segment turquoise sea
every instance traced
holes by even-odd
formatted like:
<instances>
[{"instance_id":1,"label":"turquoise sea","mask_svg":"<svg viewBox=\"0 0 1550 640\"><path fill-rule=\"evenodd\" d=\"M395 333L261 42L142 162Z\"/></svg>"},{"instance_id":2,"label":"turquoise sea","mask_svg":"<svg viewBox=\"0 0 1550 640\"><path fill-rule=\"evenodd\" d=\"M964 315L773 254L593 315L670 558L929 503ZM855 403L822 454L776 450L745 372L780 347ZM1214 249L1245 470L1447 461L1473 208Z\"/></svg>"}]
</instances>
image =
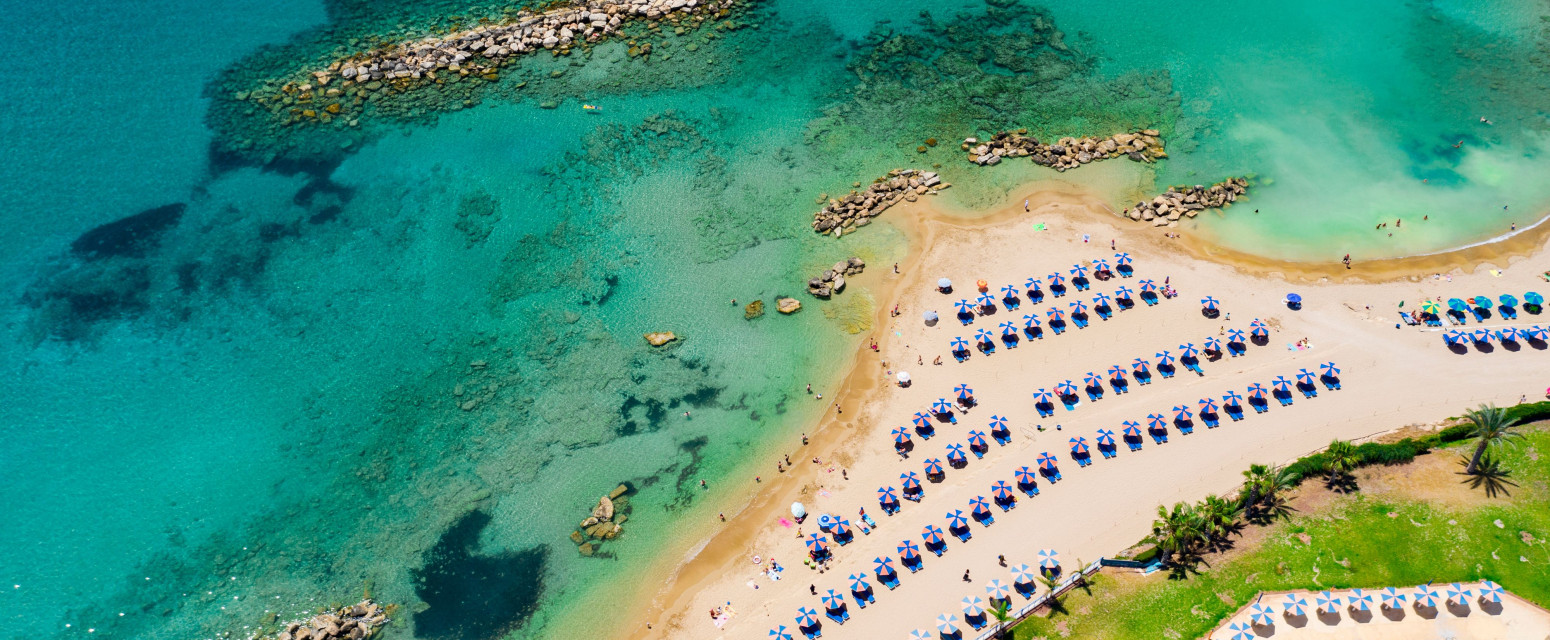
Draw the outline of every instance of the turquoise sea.
<instances>
[{"instance_id":1,"label":"turquoise sea","mask_svg":"<svg viewBox=\"0 0 1550 640\"><path fill-rule=\"evenodd\" d=\"M649 60L630 57L622 39L562 58L530 57L487 85L434 91L368 111L357 127L274 127L233 95L381 36L391 40L446 30L511 8L449 0L83 3L69 9L16 2L0 5L5 58L18 61L0 90L0 197L0 638L242 638L315 607L371 595L403 606L390 638L570 637L657 579L642 574L655 559L685 555L724 510L735 509L820 409L801 389L833 384L873 309L863 289L822 304L800 293L807 275L852 254L883 270L909 247L884 223L838 241L808 231L816 199L902 166L943 165L949 204L969 209L1004 195L1010 171L966 167L955 141L1018 126L1047 137L1161 128L1172 158L1106 193L1116 209L1163 186L1254 173L1252 199L1201 225L1216 242L1263 256L1296 260L1413 255L1476 242L1540 219L1550 206L1544 159L1550 140L1550 2L1480 0L1266 3L765 0L718 28L638 35L657 47ZM584 559L566 537L599 496L623 481L634 487L625 534ZM791 294L808 306L790 318L773 313L775 296ZM683 336L673 347L651 349L640 335L661 329ZM757 298L770 312L746 321L740 305Z\"/></svg>"}]
</instances>

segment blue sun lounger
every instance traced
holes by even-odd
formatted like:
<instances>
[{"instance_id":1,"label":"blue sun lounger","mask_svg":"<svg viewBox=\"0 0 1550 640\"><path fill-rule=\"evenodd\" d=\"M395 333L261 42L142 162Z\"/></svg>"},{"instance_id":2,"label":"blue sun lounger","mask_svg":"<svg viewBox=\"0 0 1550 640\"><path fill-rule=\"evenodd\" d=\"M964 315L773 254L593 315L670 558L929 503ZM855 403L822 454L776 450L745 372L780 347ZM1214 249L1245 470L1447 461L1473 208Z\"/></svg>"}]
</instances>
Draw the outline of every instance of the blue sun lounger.
<instances>
[{"instance_id":1,"label":"blue sun lounger","mask_svg":"<svg viewBox=\"0 0 1550 640\"><path fill-rule=\"evenodd\" d=\"M1313 398L1317 397L1317 390L1315 386L1310 384L1305 385L1299 385L1299 391L1301 391L1305 398Z\"/></svg>"},{"instance_id":2,"label":"blue sun lounger","mask_svg":"<svg viewBox=\"0 0 1550 640\"><path fill-rule=\"evenodd\" d=\"M1014 583L1013 588L1018 594L1023 596L1026 599L1031 599L1037 591L1037 587L1034 584Z\"/></svg>"},{"instance_id":3,"label":"blue sun lounger","mask_svg":"<svg viewBox=\"0 0 1550 640\"><path fill-rule=\"evenodd\" d=\"M994 524L995 520L992 514L991 515L988 511L983 517L976 520L983 526L987 527Z\"/></svg>"},{"instance_id":4,"label":"blue sun lounger","mask_svg":"<svg viewBox=\"0 0 1550 640\"><path fill-rule=\"evenodd\" d=\"M992 437L1000 446L1005 446L1011 443L1010 431L1006 432L999 434L992 432Z\"/></svg>"},{"instance_id":5,"label":"blue sun lounger","mask_svg":"<svg viewBox=\"0 0 1550 640\"><path fill-rule=\"evenodd\" d=\"M961 533L953 533L953 535L963 542L968 542L972 537L972 533L970 529L966 525Z\"/></svg>"},{"instance_id":6,"label":"blue sun lounger","mask_svg":"<svg viewBox=\"0 0 1550 640\"><path fill-rule=\"evenodd\" d=\"M810 640L816 640L822 637L821 629L815 627L811 629L801 629L802 633Z\"/></svg>"},{"instance_id":7,"label":"blue sun lounger","mask_svg":"<svg viewBox=\"0 0 1550 640\"><path fill-rule=\"evenodd\" d=\"M1124 380L1119 380L1111 379L1110 384L1116 394L1123 394L1128 392L1128 382Z\"/></svg>"},{"instance_id":8,"label":"blue sun lounger","mask_svg":"<svg viewBox=\"0 0 1550 640\"><path fill-rule=\"evenodd\" d=\"M875 603L875 598L871 590L869 590L861 595L853 591L851 593L852 597L857 603L860 608L864 609L867 604Z\"/></svg>"},{"instance_id":9,"label":"blue sun lounger","mask_svg":"<svg viewBox=\"0 0 1550 640\"><path fill-rule=\"evenodd\" d=\"M891 516L897 513L900 509L899 504L895 502L893 503L880 503L880 507L885 513L887 515Z\"/></svg>"},{"instance_id":10,"label":"blue sun lounger","mask_svg":"<svg viewBox=\"0 0 1550 640\"><path fill-rule=\"evenodd\" d=\"M1062 477L1057 467L1057 469L1051 470L1045 470L1041 469L1040 473L1053 482L1061 480Z\"/></svg>"},{"instance_id":11,"label":"blue sun lounger","mask_svg":"<svg viewBox=\"0 0 1550 640\"><path fill-rule=\"evenodd\" d=\"M836 622L842 624L849 620L849 615L847 610L842 609L838 612L830 611L826 611L827 617Z\"/></svg>"},{"instance_id":12,"label":"blue sun lounger","mask_svg":"<svg viewBox=\"0 0 1550 640\"><path fill-rule=\"evenodd\" d=\"M914 493L915 494L906 493L902 493L901 496L904 499L910 500L916 502L920 502L924 495L924 491L922 490Z\"/></svg>"},{"instance_id":13,"label":"blue sun lounger","mask_svg":"<svg viewBox=\"0 0 1550 640\"><path fill-rule=\"evenodd\" d=\"M1009 500L1005 501L996 501L995 504L1003 509L1004 512L1016 508L1017 504L1016 500Z\"/></svg>"},{"instance_id":14,"label":"blue sun lounger","mask_svg":"<svg viewBox=\"0 0 1550 640\"><path fill-rule=\"evenodd\" d=\"M1087 395L1091 401L1096 401L1103 398L1103 391L1102 387L1089 387L1085 389Z\"/></svg>"},{"instance_id":15,"label":"blue sun lounger","mask_svg":"<svg viewBox=\"0 0 1550 640\"><path fill-rule=\"evenodd\" d=\"M927 544L927 549L933 552L936 556L941 557L945 553L946 547L945 541L943 544L938 545L934 548Z\"/></svg>"},{"instance_id":16,"label":"blue sun lounger","mask_svg":"<svg viewBox=\"0 0 1550 640\"><path fill-rule=\"evenodd\" d=\"M1167 366L1160 365L1156 368L1165 380L1174 376L1176 371L1171 365Z\"/></svg>"},{"instance_id":17,"label":"blue sun lounger","mask_svg":"<svg viewBox=\"0 0 1550 640\"><path fill-rule=\"evenodd\" d=\"M1251 407L1255 409L1256 413L1265 413L1268 409L1268 402L1262 398L1257 400L1251 399L1249 402Z\"/></svg>"},{"instance_id":18,"label":"blue sun lounger","mask_svg":"<svg viewBox=\"0 0 1550 640\"><path fill-rule=\"evenodd\" d=\"M1090 287L1090 283L1084 278L1076 278L1071 281L1077 291L1087 291Z\"/></svg>"},{"instance_id":19,"label":"blue sun lounger","mask_svg":"<svg viewBox=\"0 0 1550 640\"><path fill-rule=\"evenodd\" d=\"M1078 463L1079 467L1085 467L1091 464L1090 456L1073 456L1074 460Z\"/></svg>"},{"instance_id":20,"label":"blue sun lounger","mask_svg":"<svg viewBox=\"0 0 1550 640\"><path fill-rule=\"evenodd\" d=\"M1231 405L1224 407L1223 412L1227 414L1230 419L1234 421L1238 421L1242 420L1244 416L1241 404L1239 405Z\"/></svg>"},{"instance_id":21,"label":"blue sun lounger","mask_svg":"<svg viewBox=\"0 0 1550 640\"><path fill-rule=\"evenodd\" d=\"M1207 416L1213 414L1205 414L1203 413L1199 415L1201 422L1207 426L1207 428L1215 428L1219 426L1219 418L1208 418Z\"/></svg>"},{"instance_id":22,"label":"blue sun lounger","mask_svg":"<svg viewBox=\"0 0 1550 640\"><path fill-rule=\"evenodd\" d=\"M969 358L969 352L965 351L954 351L952 354L956 361L961 363L967 361Z\"/></svg>"},{"instance_id":23,"label":"blue sun lounger","mask_svg":"<svg viewBox=\"0 0 1550 640\"><path fill-rule=\"evenodd\" d=\"M1019 490L1030 497L1033 497L1039 495L1039 490L1037 486L1033 484L1027 485L1018 484Z\"/></svg>"},{"instance_id":24,"label":"blue sun lounger","mask_svg":"<svg viewBox=\"0 0 1550 640\"><path fill-rule=\"evenodd\" d=\"M1072 323L1079 329L1084 329L1089 325L1088 321L1077 315L1072 315Z\"/></svg>"},{"instance_id":25,"label":"blue sun lounger","mask_svg":"<svg viewBox=\"0 0 1550 640\"><path fill-rule=\"evenodd\" d=\"M1142 442L1138 439L1132 441L1127 439L1126 442L1127 445L1131 451L1138 451L1142 450Z\"/></svg>"},{"instance_id":26,"label":"blue sun lounger","mask_svg":"<svg viewBox=\"0 0 1550 640\"><path fill-rule=\"evenodd\" d=\"M1158 302L1158 296L1152 292L1143 292L1140 297L1147 306L1155 306Z\"/></svg>"},{"instance_id":27,"label":"blue sun lounger","mask_svg":"<svg viewBox=\"0 0 1550 640\"><path fill-rule=\"evenodd\" d=\"M1035 290L1027 294L1029 300L1031 304L1038 304L1043 302L1044 296L1043 290Z\"/></svg>"},{"instance_id":28,"label":"blue sun lounger","mask_svg":"<svg viewBox=\"0 0 1550 640\"><path fill-rule=\"evenodd\" d=\"M1240 343L1231 343L1231 342L1226 345L1226 352L1232 357L1237 357L1246 353L1245 347Z\"/></svg>"},{"instance_id":29,"label":"blue sun lounger","mask_svg":"<svg viewBox=\"0 0 1550 640\"><path fill-rule=\"evenodd\" d=\"M918 555L913 563L900 561L901 563L913 573L917 572L923 567L923 563L920 560Z\"/></svg>"},{"instance_id":30,"label":"blue sun lounger","mask_svg":"<svg viewBox=\"0 0 1550 640\"><path fill-rule=\"evenodd\" d=\"M1019 337L1015 334L1005 334L1001 336L1003 345L1009 349L1016 348L1019 343Z\"/></svg>"},{"instance_id":31,"label":"blue sun lounger","mask_svg":"<svg viewBox=\"0 0 1550 640\"><path fill-rule=\"evenodd\" d=\"M1500 306L1498 308L1498 312L1502 317L1503 319L1512 320L1517 319L1517 312L1514 307Z\"/></svg>"},{"instance_id":32,"label":"blue sun lounger","mask_svg":"<svg viewBox=\"0 0 1550 640\"><path fill-rule=\"evenodd\" d=\"M1420 324L1418 320L1408 312L1401 311L1399 314L1401 316L1403 324L1410 326L1416 326Z\"/></svg>"},{"instance_id":33,"label":"blue sun lounger","mask_svg":"<svg viewBox=\"0 0 1550 640\"><path fill-rule=\"evenodd\" d=\"M1423 316L1423 321L1426 326L1433 327L1442 327L1443 324L1439 318L1434 314L1428 314Z\"/></svg>"},{"instance_id":34,"label":"blue sun lounger","mask_svg":"<svg viewBox=\"0 0 1550 640\"><path fill-rule=\"evenodd\" d=\"M1175 428L1179 430L1182 435L1190 435L1193 431L1193 423L1190 421L1176 421L1174 423Z\"/></svg>"},{"instance_id":35,"label":"blue sun lounger","mask_svg":"<svg viewBox=\"0 0 1550 640\"><path fill-rule=\"evenodd\" d=\"M987 626L987 617L983 616L976 618L965 615L965 622L967 623L977 631L982 629Z\"/></svg>"},{"instance_id":36,"label":"blue sun lounger","mask_svg":"<svg viewBox=\"0 0 1550 640\"><path fill-rule=\"evenodd\" d=\"M1035 407L1040 417L1049 417L1054 415L1053 405L1048 403L1036 403Z\"/></svg>"},{"instance_id":37,"label":"blue sun lounger","mask_svg":"<svg viewBox=\"0 0 1550 640\"><path fill-rule=\"evenodd\" d=\"M1477 323L1482 323L1486 320L1484 316L1478 307L1470 307L1469 310L1470 314L1474 317Z\"/></svg>"},{"instance_id":38,"label":"blue sun lounger","mask_svg":"<svg viewBox=\"0 0 1550 640\"><path fill-rule=\"evenodd\" d=\"M1341 385L1338 379L1325 375L1320 378L1321 382L1325 385L1327 389L1334 390L1340 390Z\"/></svg>"},{"instance_id":39,"label":"blue sun lounger","mask_svg":"<svg viewBox=\"0 0 1550 640\"><path fill-rule=\"evenodd\" d=\"M1117 457L1117 452L1115 448L1100 447L1099 450L1102 456L1107 459Z\"/></svg>"},{"instance_id":40,"label":"blue sun lounger","mask_svg":"<svg viewBox=\"0 0 1550 640\"><path fill-rule=\"evenodd\" d=\"M1065 329L1065 323L1061 321L1051 321L1049 324L1050 329L1057 335L1059 335L1063 333Z\"/></svg>"},{"instance_id":41,"label":"blue sun lounger","mask_svg":"<svg viewBox=\"0 0 1550 640\"><path fill-rule=\"evenodd\" d=\"M1287 393L1283 395L1276 395L1277 400L1279 401L1282 406L1290 406L1294 403L1292 397L1290 393Z\"/></svg>"},{"instance_id":42,"label":"blue sun lounger","mask_svg":"<svg viewBox=\"0 0 1550 640\"><path fill-rule=\"evenodd\" d=\"M976 459L982 459L985 451L972 447L968 448L976 457Z\"/></svg>"},{"instance_id":43,"label":"blue sun lounger","mask_svg":"<svg viewBox=\"0 0 1550 640\"><path fill-rule=\"evenodd\" d=\"M1018 309L1021 303L1020 299L1016 298L1003 298L1002 302L1006 310L1011 311Z\"/></svg>"},{"instance_id":44,"label":"blue sun lounger","mask_svg":"<svg viewBox=\"0 0 1550 640\"><path fill-rule=\"evenodd\" d=\"M1151 375L1149 371L1138 371L1133 373L1133 377L1137 380L1139 385L1146 385L1151 383Z\"/></svg>"},{"instance_id":45,"label":"blue sun lounger","mask_svg":"<svg viewBox=\"0 0 1550 640\"><path fill-rule=\"evenodd\" d=\"M879 582L889 589L892 590L899 586L900 582L898 581L896 572L888 575L891 577L885 578L881 577L877 578Z\"/></svg>"},{"instance_id":46,"label":"blue sun lounger","mask_svg":"<svg viewBox=\"0 0 1550 640\"><path fill-rule=\"evenodd\" d=\"M1198 362L1193 362L1191 363L1184 363L1184 366L1189 370L1199 375L1203 376L1204 374L1203 370Z\"/></svg>"},{"instance_id":47,"label":"blue sun lounger","mask_svg":"<svg viewBox=\"0 0 1550 640\"><path fill-rule=\"evenodd\" d=\"M983 354L987 355L991 355L995 353L996 349L995 345L992 341L992 343L980 343L980 350Z\"/></svg>"},{"instance_id":48,"label":"blue sun lounger","mask_svg":"<svg viewBox=\"0 0 1550 640\"><path fill-rule=\"evenodd\" d=\"M1063 285L1055 284L1050 286L1050 291L1053 297L1059 298L1064 296L1066 292L1066 287Z\"/></svg>"},{"instance_id":49,"label":"blue sun lounger","mask_svg":"<svg viewBox=\"0 0 1550 640\"><path fill-rule=\"evenodd\" d=\"M972 324L975 316L971 313L957 312L957 318L961 323L962 325L967 326Z\"/></svg>"},{"instance_id":50,"label":"blue sun lounger","mask_svg":"<svg viewBox=\"0 0 1550 640\"><path fill-rule=\"evenodd\" d=\"M1031 339L1041 339L1043 336L1043 331L1041 327L1028 327L1024 329L1024 335Z\"/></svg>"},{"instance_id":51,"label":"blue sun lounger","mask_svg":"<svg viewBox=\"0 0 1550 640\"><path fill-rule=\"evenodd\" d=\"M1106 320L1110 319L1112 316L1112 310L1105 310L1110 308L1108 307L1098 307L1093 310L1097 313L1101 319Z\"/></svg>"}]
</instances>

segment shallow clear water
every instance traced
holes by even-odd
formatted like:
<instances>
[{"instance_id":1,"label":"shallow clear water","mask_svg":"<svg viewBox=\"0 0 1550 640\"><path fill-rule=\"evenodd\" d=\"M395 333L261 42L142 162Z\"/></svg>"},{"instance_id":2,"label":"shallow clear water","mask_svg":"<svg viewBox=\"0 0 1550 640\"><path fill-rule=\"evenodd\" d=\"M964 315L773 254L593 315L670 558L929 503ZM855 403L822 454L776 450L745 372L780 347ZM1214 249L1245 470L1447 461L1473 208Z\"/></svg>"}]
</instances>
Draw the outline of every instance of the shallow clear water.
<instances>
[{"instance_id":1,"label":"shallow clear water","mask_svg":"<svg viewBox=\"0 0 1550 640\"><path fill-rule=\"evenodd\" d=\"M1251 171L1261 178L1250 200L1203 226L1222 243L1258 254L1295 259L1412 254L1464 243L1537 218L1550 197L1538 159L1544 143L1545 64L1527 65L1540 40L1542 5L1486 3L1262 5L1052 2L1044 16L972 3L774 1L749 18L758 28L654 38L674 55L642 63L617 42L569 59L532 58L491 90L459 109L426 101L412 118L369 122L348 139L287 131L303 173L270 171L229 158L211 164L207 149L253 134L204 115L231 92L222 68L257 69L330 46L329 19L356 33L399 21L361 4L197 3L103 6L68 14L6 4L0 14L30 45L9 54L69 59L89 74L28 65L0 93L7 170L0 278L0 570L0 636L209 637L246 631L364 591L407 607L393 637L561 636L588 612L630 596L653 558L681 556L722 510L734 508L820 408L800 390L830 384L873 304L859 289L822 304L800 294L803 279L849 254L883 270L907 248L885 223L837 242L806 230L816 200L899 166L943 165L955 206L988 202L1011 186L1007 170L963 167L954 139L1021 125L1044 137L1157 126L1171 137L1157 183L1204 182ZM626 536L603 544L604 558L581 558L566 537L599 494L626 480L637 488ZM111 257L70 250L87 229L172 202L187 205L175 222ZM1155 187L1148 173L1134 186L1106 170L1092 180L1120 205ZM665 328L684 337L675 347L650 349L640 334ZM773 313L774 297L796 294L808 307L791 318ZM766 301L766 316L749 322L731 299ZM407 28L456 5L417 4ZM1401 215L1407 222L1392 239L1370 227ZM212 27L227 35L216 44L189 47ZM945 144L916 153L929 136Z\"/></svg>"}]
</instances>

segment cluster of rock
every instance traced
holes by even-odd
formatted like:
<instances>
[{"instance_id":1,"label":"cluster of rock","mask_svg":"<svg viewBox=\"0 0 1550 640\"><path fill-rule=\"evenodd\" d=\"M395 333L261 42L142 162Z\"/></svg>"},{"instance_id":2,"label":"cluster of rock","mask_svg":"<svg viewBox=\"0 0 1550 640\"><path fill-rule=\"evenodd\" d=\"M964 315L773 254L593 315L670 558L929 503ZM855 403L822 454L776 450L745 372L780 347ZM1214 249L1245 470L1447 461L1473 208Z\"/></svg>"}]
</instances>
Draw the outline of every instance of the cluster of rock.
<instances>
[{"instance_id":1,"label":"cluster of rock","mask_svg":"<svg viewBox=\"0 0 1550 640\"><path fill-rule=\"evenodd\" d=\"M579 527L570 534L571 541L577 545L582 556L591 557L596 553L602 541L614 539L622 533L622 526L628 517L630 486L621 484L608 494L601 497L589 516L580 522Z\"/></svg>"},{"instance_id":2,"label":"cluster of rock","mask_svg":"<svg viewBox=\"0 0 1550 640\"><path fill-rule=\"evenodd\" d=\"M835 263L830 269L824 271L820 276L808 280L808 292L816 297L827 298L834 294L842 292L846 284L845 277L859 274L864 271L865 263L858 257L851 257L846 260Z\"/></svg>"},{"instance_id":3,"label":"cluster of rock","mask_svg":"<svg viewBox=\"0 0 1550 640\"><path fill-rule=\"evenodd\" d=\"M274 636L274 640L360 640L371 637L388 619L389 610L367 599L352 606L341 608L335 611L318 614L307 620L288 623L281 632Z\"/></svg>"},{"instance_id":4,"label":"cluster of rock","mask_svg":"<svg viewBox=\"0 0 1550 640\"><path fill-rule=\"evenodd\" d=\"M1142 201L1124 211L1124 215L1133 221L1149 221L1155 226L1167 226L1183 217L1193 218L1201 211L1210 208L1221 208L1229 205L1246 192L1249 180L1239 177L1231 177L1207 187L1201 185L1169 187L1167 191L1148 201Z\"/></svg>"},{"instance_id":5,"label":"cluster of rock","mask_svg":"<svg viewBox=\"0 0 1550 640\"><path fill-rule=\"evenodd\" d=\"M960 148L967 152L968 161L982 166L998 164L1003 158L1027 157L1037 164L1063 171L1096 161L1124 156L1136 162L1150 162L1167 157L1158 131L1149 129L1134 133L1122 133L1106 138L1080 138L1064 137L1051 144L1043 144L1036 138L1026 135L1026 128L1013 132L1001 132L982 142L975 138L966 138Z\"/></svg>"},{"instance_id":6,"label":"cluster of rock","mask_svg":"<svg viewBox=\"0 0 1550 640\"><path fill-rule=\"evenodd\" d=\"M837 237L869 224L871 218L878 216L889 207L901 202L915 202L919 196L935 193L952 185L942 181L938 173L914 169L895 169L875 180L863 191L853 190L843 197L830 199L823 209L814 215L813 228L817 233L827 233Z\"/></svg>"}]
</instances>

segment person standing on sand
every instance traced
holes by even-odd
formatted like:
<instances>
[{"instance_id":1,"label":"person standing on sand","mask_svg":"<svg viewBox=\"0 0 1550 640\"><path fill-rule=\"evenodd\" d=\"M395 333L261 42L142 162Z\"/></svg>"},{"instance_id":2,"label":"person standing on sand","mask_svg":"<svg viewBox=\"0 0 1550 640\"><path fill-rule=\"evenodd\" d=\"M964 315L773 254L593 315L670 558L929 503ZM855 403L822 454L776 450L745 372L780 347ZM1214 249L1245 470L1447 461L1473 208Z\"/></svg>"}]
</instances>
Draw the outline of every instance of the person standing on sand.
<instances>
[{"instance_id":1,"label":"person standing on sand","mask_svg":"<svg viewBox=\"0 0 1550 640\"><path fill-rule=\"evenodd\" d=\"M803 433L801 439L802 445L805 445L804 446L808 444L808 438L805 433ZM789 463L789 456L788 458L787 457Z\"/></svg>"},{"instance_id":2,"label":"person standing on sand","mask_svg":"<svg viewBox=\"0 0 1550 640\"><path fill-rule=\"evenodd\" d=\"M895 274L899 274L900 272L898 263L894 263L893 268L893 270Z\"/></svg>"},{"instance_id":3,"label":"person standing on sand","mask_svg":"<svg viewBox=\"0 0 1550 640\"><path fill-rule=\"evenodd\" d=\"M972 581L970 577L970 571L966 569L966 570L963 577L963 581L966 582L972 582Z\"/></svg>"},{"instance_id":4,"label":"person standing on sand","mask_svg":"<svg viewBox=\"0 0 1550 640\"><path fill-rule=\"evenodd\" d=\"M1025 199L1024 203L1024 208L1025 212L1029 212L1029 200Z\"/></svg>"},{"instance_id":5,"label":"person standing on sand","mask_svg":"<svg viewBox=\"0 0 1550 640\"><path fill-rule=\"evenodd\" d=\"M1342 261L1347 269L1351 269L1351 263L1352 261L1349 253L1346 253Z\"/></svg>"}]
</instances>

